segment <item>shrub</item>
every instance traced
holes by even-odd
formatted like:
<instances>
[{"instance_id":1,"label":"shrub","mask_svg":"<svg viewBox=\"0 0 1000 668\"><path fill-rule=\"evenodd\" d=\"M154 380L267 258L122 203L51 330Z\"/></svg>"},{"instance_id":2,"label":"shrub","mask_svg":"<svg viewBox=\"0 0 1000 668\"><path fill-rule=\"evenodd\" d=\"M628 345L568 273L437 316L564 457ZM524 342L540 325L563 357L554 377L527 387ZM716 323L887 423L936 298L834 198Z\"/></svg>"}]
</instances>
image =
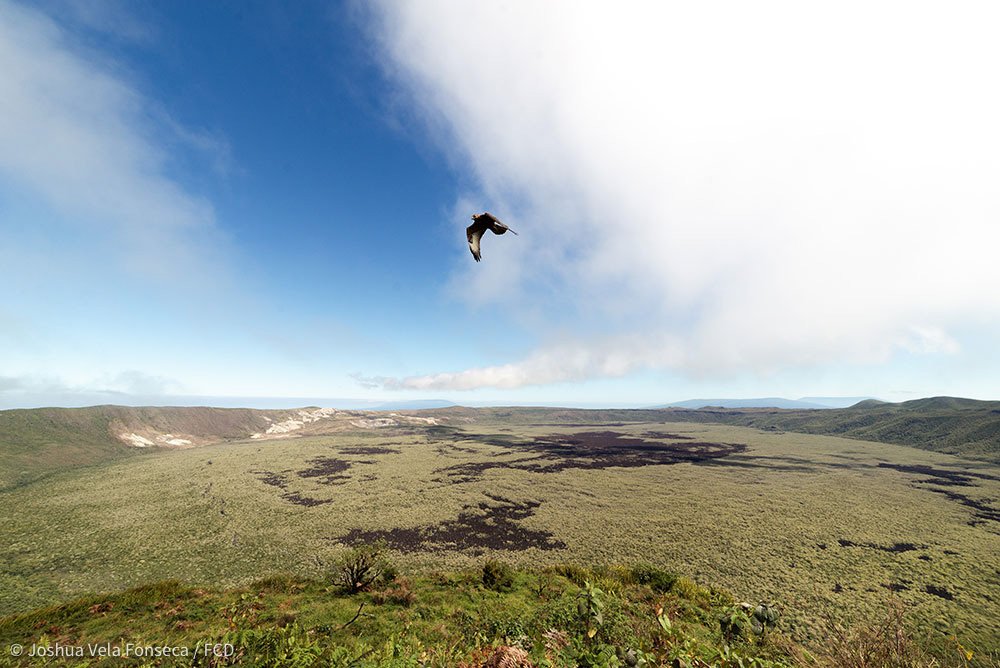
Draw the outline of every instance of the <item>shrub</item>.
<instances>
[{"instance_id":1,"label":"shrub","mask_svg":"<svg viewBox=\"0 0 1000 668\"><path fill-rule=\"evenodd\" d=\"M514 577L512 568L506 563L496 560L490 559L484 563L482 571L482 583L487 588L496 591L510 591L513 587L513 581Z\"/></svg>"},{"instance_id":2,"label":"shrub","mask_svg":"<svg viewBox=\"0 0 1000 668\"><path fill-rule=\"evenodd\" d=\"M587 637L592 639L596 634L598 629L604 622L603 612L604 604L604 591L587 581L578 597L577 610L585 628Z\"/></svg>"},{"instance_id":3,"label":"shrub","mask_svg":"<svg viewBox=\"0 0 1000 668\"><path fill-rule=\"evenodd\" d=\"M383 566L382 580L385 582L394 582L399 576L399 572L396 565L386 560Z\"/></svg>"},{"instance_id":4,"label":"shrub","mask_svg":"<svg viewBox=\"0 0 1000 668\"><path fill-rule=\"evenodd\" d=\"M726 643L729 643L749 637L752 624L750 616L751 606L745 602L731 607L725 610L719 619L720 630Z\"/></svg>"},{"instance_id":5,"label":"shrub","mask_svg":"<svg viewBox=\"0 0 1000 668\"><path fill-rule=\"evenodd\" d=\"M760 636L766 635L767 631L773 629L777 626L779 617L779 612L774 606L760 602L753 611L752 625L754 633Z\"/></svg>"},{"instance_id":6,"label":"shrub","mask_svg":"<svg viewBox=\"0 0 1000 668\"><path fill-rule=\"evenodd\" d=\"M380 544L375 544L355 548L339 559L335 567L333 576L336 582L348 592L353 593L366 590L376 583L385 581L386 573L395 571L385 555L385 546Z\"/></svg>"},{"instance_id":7,"label":"shrub","mask_svg":"<svg viewBox=\"0 0 1000 668\"><path fill-rule=\"evenodd\" d=\"M754 637L763 638L769 630L774 629L777 625L779 614L776 608L763 602L755 607L747 603L741 603L729 607L725 610L720 618L720 629L726 642Z\"/></svg>"},{"instance_id":8,"label":"shrub","mask_svg":"<svg viewBox=\"0 0 1000 668\"><path fill-rule=\"evenodd\" d=\"M665 593L671 590L678 579L676 574L657 568L649 564L639 564L631 568L629 574L631 581L637 584L649 586L652 590L658 593Z\"/></svg>"}]
</instances>

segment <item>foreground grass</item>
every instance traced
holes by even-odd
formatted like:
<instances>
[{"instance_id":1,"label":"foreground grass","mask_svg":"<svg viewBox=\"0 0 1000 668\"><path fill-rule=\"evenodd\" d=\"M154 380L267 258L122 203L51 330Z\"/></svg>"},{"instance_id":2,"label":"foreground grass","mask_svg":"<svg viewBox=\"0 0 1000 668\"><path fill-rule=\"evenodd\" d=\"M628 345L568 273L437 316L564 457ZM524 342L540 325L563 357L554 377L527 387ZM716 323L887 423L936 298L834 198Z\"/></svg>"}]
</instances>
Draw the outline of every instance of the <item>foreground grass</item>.
<instances>
[{"instance_id":1,"label":"foreground grass","mask_svg":"<svg viewBox=\"0 0 1000 668\"><path fill-rule=\"evenodd\" d=\"M446 666L530 668L534 666L736 666L761 668L791 666L914 666L965 665L969 655L952 652L952 661L937 662L908 640L904 623L897 617L890 627L853 632L831 631L830 642L812 654L780 633L781 616L774 625L757 623L752 606L742 605L729 594L648 566L587 569L568 564L536 570L515 570L493 561L485 569L431 573L410 578L391 573L364 591L350 594L330 580L282 576L259 581L248 587L228 590L193 588L174 581L160 582L111 595L82 597L69 603L0 618L0 646L22 645L27 653L31 648L84 647L84 655L40 658L0 658L6 665L135 666ZM124 648L130 643L136 646L186 648L187 656L110 658L92 655L87 646ZM204 651L206 645L232 646L218 657Z\"/></svg>"}]
</instances>

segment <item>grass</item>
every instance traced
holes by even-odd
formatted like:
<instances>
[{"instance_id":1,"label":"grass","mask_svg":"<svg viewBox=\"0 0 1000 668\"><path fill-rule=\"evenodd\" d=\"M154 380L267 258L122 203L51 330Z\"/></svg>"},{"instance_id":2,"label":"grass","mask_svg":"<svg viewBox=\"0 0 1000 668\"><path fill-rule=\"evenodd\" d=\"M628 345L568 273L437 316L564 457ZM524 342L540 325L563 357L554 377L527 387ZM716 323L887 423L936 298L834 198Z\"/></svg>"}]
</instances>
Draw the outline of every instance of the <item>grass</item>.
<instances>
[{"instance_id":1,"label":"grass","mask_svg":"<svg viewBox=\"0 0 1000 668\"><path fill-rule=\"evenodd\" d=\"M727 426L678 423L554 426L551 412L532 425L502 415L457 429L374 429L286 440L232 442L199 449L152 453L65 472L1 493L0 614L21 613L93 592L118 592L150 582L181 580L187 588L240 588L275 573L309 581L322 577L358 536L384 539L395 548L394 560L420 584L437 571L466 571L493 557L525 569L580 562L595 570L638 561L731 591L739 599L775 601L783 611L783 629L793 641L820 648L835 634L834 625L861 627L883 617L888 599L906 607L920 645L944 657L954 654L955 638L979 657L1000 644L1000 602L996 593L1000 568L1000 524L988 514L1000 492L1000 470L993 464L892 445ZM672 461L654 449L626 459L590 456L568 442L584 431L611 431L636 441L669 444L671 453L694 451L696 442L745 446L712 459ZM296 613L306 626L354 615L355 603L310 616L315 600ZM512 597L502 604L519 611Z\"/></svg>"},{"instance_id":2,"label":"grass","mask_svg":"<svg viewBox=\"0 0 1000 668\"><path fill-rule=\"evenodd\" d=\"M510 584L502 588L484 586L483 570L435 572L378 583L367 591L349 594L328 578L271 577L237 589L192 588L175 581L159 582L112 595L83 597L67 603L0 619L0 645L31 647L167 646L188 648L191 656L207 644L233 644L232 659L214 661L185 658L156 665L480 666L505 653L536 665L620 666L625 665L752 666L829 665L836 656L812 655L781 634L780 621L768 633L753 631L741 605L730 595L647 567L590 569L575 567L509 570ZM123 661L91 657L52 660L48 665L98 666L123 665ZM742 618L743 629L723 631L722 618ZM640 582L652 575L655 581L673 583L662 589ZM563 574L568 571L585 577L583 586ZM408 596L387 596L385 592L403 589ZM139 658L125 665L154 665ZM40 662L26 658L22 665L36 665Z\"/></svg>"},{"instance_id":3,"label":"grass","mask_svg":"<svg viewBox=\"0 0 1000 668\"><path fill-rule=\"evenodd\" d=\"M662 666L770 668L798 667L827 668L936 668L944 666L1000 666L998 653L979 655L956 643L940 661L920 647L898 601L873 624L846 629L838 626L826 642L808 650L785 635L780 608L772 608L763 627L761 611L727 593L645 564L590 569L573 564L531 569L502 568L510 580L499 588L489 575L503 563L486 560L478 570L432 571L417 576L391 575L354 594L339 585L336 568L321 579L274 575L237 589L195 588L176 581L160 581L114 594L85 596L62 604L0 618L0 647L63 649L64 655L46 659L0 656L0 665L97 667L104 666L403 666L483 668L491 666ZM103 658L97 650L166 646L182 656L162 658ZM80 655L67 657L65 648L79 648ZM222 656L211 656L205 647L215 647Z\"/></svg>"}]
</instances>

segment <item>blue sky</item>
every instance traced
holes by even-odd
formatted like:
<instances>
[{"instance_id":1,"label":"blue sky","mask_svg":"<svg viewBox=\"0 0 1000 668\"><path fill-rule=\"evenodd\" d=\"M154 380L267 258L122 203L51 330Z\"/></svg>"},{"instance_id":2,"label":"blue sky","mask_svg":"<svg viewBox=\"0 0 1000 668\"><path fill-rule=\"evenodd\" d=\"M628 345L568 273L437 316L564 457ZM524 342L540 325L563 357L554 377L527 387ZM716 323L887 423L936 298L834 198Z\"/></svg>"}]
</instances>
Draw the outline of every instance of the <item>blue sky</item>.
<instances>
[{"instance_id":1,"label":"blue sky","mask_svg":"<svg viewBox=\"0 0 1000 668\"><path fill-rule=\"evenodd\" d=\"M945 17L901 2L807 10L794 3L696 8L607 7L598 3L157 3L0 0L0 276L6 288L0 307L0 408L107 398L119 403L169 396L406 399L592 405L651 404L693 397L843 395L899 400L942 394L998 399L1000 310L997 244L1000 106L988 65L1000 57L987 29L997 10L972 3ZM521 234L485 238L482 264L473 263L463 237L470 213L492 210Z\"/></svg>"}]
</instances>

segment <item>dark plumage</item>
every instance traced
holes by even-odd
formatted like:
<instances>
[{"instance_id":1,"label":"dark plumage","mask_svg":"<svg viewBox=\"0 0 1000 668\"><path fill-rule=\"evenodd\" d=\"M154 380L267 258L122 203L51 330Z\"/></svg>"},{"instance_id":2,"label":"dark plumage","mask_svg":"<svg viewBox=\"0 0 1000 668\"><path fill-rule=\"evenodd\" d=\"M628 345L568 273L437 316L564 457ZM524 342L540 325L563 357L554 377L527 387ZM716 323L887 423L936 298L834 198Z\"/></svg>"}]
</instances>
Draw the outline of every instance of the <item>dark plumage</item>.
<instances>
[{"instance_id":1,"label":"dark plumage","mask_svg":"<svg viewBox=\"0 0 1000 668\"><path fill-rule=\"evenodd\" d=\"M486 230L490 230L497 235L501 235L508 231L516 235L517 233L488 212L472 215L473 224L466 228L467 238L472 255L478 263L481 259L480 244L482 237Z\"/></svg>"}]
</instances>

